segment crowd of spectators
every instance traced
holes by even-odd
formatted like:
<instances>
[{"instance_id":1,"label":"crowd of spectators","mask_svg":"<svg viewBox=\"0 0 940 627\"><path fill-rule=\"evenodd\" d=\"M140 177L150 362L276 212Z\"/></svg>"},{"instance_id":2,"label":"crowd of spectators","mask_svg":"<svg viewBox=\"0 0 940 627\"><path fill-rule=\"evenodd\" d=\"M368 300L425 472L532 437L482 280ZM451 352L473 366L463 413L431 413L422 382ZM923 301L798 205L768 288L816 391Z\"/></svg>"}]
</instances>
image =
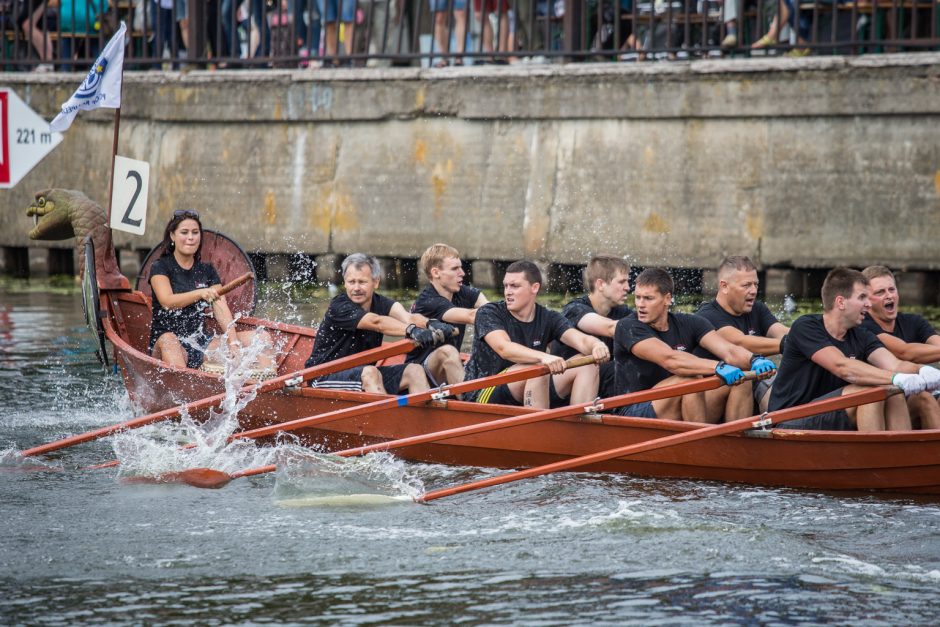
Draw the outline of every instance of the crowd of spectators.
<instances>
[{"instance_id":1,"label":"crowd of spectators","mask_svg":"<svg viewBox=\"0 0 940 627\"><path fill-rule=\"evenodd\" d=\"M141 68L178 68L190 62L221 68L248 66L309 67L408 65L436 66L589 60L646 60L758 54L862 53L914 49L938 49L940 18L937 0L650 0L643 2L636 0L0 0L0 22L5 36L1 58L7 65L40 71L71 68L75 59L92 59L120 20L129 23L128 57Z\"/></svg>"}]
</instances>

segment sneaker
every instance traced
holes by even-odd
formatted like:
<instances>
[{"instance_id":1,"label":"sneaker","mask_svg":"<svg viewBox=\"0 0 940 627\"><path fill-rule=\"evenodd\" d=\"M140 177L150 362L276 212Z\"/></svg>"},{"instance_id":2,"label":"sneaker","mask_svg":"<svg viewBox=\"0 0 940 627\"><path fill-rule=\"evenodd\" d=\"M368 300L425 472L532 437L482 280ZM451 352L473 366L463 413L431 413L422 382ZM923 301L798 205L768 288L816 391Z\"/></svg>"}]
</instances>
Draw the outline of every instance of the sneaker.
<instances>
[{"instance_id":1,"label":"sneaker","mask_svg":"<svg viewBox=\"0 0 940 627\"><path fill-rule=\"evenodd\" d=\"M38 64L34 69L35 72L40 73L48 73L54 71L54 66L51 64Z\"/></svg>"},{"instance_id":2,"label":"sneaker","mask_svg":"<svg viewBox=\"0 0 940 627\"><path fill-rule=\"evenodd\" d=\"M738 43L738 39L736 33L728 33L721 42L720 46L723 48L732 48L737 47Z\"/></svg>"},{"instance_id":3,"label":"sneaker","mask_svg":"<svg viewBox=\"0 0 940 627\"><path fill-rule=\"evenodd\" d=\"M786 52L784 56L792 58L799 57L803 57L807 56L811 54L811 50L808 48L794 48L787 52Z\"/></svg>"}]
</instances>

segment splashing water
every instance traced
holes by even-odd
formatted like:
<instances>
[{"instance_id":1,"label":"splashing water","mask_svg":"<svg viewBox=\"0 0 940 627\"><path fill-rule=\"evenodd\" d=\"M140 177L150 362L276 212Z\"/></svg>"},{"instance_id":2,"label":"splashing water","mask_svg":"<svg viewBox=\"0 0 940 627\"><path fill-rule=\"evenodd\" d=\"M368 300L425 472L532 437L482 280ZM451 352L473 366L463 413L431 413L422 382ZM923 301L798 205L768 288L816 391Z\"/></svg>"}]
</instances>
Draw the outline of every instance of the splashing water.
<instances>
[{"instance_id":1,"label":"splashing water","mask_svg":"<svg viewBox=\"0 0 940 627\"><path fill-rule=\"evenodd\" d=\"M13 446L0 450L0 470L7 471L20 471L25 472L45 470L50 471L62 471L61 467L51 462L38 458L22 456L20 450Z\"/></svg>"},{"instance_id":2,"label":"splashing water","mask_svg":"<svg viewBox=\"0 0 940 627\"><path fill-rule=\"evenodd\" d=\"M218 348L205 353L207 361L224 365L223 378L226 394L219 407L210 409L209 419L199 424L186 412L182 412L178 423L163 422L114 435L113 446L120 464L119 478L150 477L197 467L206 467L231 473L245 468L270 464L274 456L274 449L257 447L251 440L227 441L240 427L238 415L256 396L254 389L244 392L243 387L255 371L253 367L261 353L270 348L262 339L260 334L255 334L251 342L234 355L229 353L224 337Z\"/></svg>"},{"instance_id":3,"label":"splashing water","mask_svg":"<svg viewBox=\"0 0 940 627\"><path fill-rule=\"evenodd\" d=\"M278 468L275 490L275 501L281 506L363 506L401 502L413 502L414 498L424 491L424 484L404 461L388 453L377 453L359 457L345 458L318 453L289 443L279 446L276 463Z\"/></svg>"}]
</instances>

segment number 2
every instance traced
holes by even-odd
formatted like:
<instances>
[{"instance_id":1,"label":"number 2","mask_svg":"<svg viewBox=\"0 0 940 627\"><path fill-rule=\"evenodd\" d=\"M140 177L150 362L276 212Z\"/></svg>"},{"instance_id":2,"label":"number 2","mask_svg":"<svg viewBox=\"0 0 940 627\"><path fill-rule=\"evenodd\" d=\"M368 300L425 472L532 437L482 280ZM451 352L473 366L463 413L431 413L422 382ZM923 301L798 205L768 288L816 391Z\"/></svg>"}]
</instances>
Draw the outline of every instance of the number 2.
<instances>
[{"instance_id":1,"label":"number 2","mask_svg":"<svg viewBox=\"0 0 940 627\"><path fill-rule=\"evenodd\" d=\"M130 215L138 199L142 189L142 178L139 172L132 170L128 172L127 179L133 178L136 182L136 188L128 206L122 218L122 223L134 227L139 227L141 223L141 219L131 219Z\"/></svg>"}]
</instances>

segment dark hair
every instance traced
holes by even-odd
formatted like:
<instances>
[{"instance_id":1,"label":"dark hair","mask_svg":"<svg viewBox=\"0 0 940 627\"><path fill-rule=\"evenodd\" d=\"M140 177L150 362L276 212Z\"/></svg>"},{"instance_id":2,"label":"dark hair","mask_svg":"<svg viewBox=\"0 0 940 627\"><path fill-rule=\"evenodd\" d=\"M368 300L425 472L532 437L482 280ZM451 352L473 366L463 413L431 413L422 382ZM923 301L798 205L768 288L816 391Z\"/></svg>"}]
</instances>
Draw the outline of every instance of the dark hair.
<instances>
[{"instance_id":1,"label":"dark hair","mask_svg":"<svg viewBox=\"0 0 940 627\"><path fill-rule=\"evenodd\" d=\"M526 280L530 283L535 284L535 283L542 284L542 276L540 271L536 265L532 262L527 260L519 260L510 264L506 269L505 273L523 273Z\"/></svg>"},{"instance_id":2,"label":"dark hair","mask_svg":"<svg viewBox=\"0 0 940 627\"><path fill-rule=\"evenodd\" d=\"M162 249L161 257L165 257L173 254L175 246L170 238L170 234L176 230L181 222L188 219L196 221L199 226L201 236L203 229L198 213L194 211L177 210L166 225L162 242L161 241ZM202 236L200 242L194 257L197 262L201 260L201 249L203 242Z\"/></svg>"},{"instance_id":3,"label":"dark hair","mask_svg":"<svg viewBox=\"0 0 940 627\"><path fill-rule=\"evenodd\" d=\"M651 286L656 287L663 296L674 293L674 282L671 276L666 270L659 268L647 268L638 275L635 281L636 286Z\"/></svg>"},{"instance_id":4,"label":"dark hair","mask_svg":"<svg viewBox=\"0 0 940 627\"><path fill-rule=\"evenodd\" d=\"M615 277L618 272L622 272L628 276L630 271L629 264L621 257L613 255L600 254L593 257L590 261L585 271L585 284L586 290L590 293L594 291L596 281L600 279L609 284Z\"/></svg>"},{"instance_id":5,"label":"dark hair","mask_svg":"<svg viewBox=\"0 0 940 627\"><path fill-rule=\"evenodd\" d=\"M836 297L841 296L845 298L850 298L854 291L856 284L869 285L869 279L861 272L854 269L843 267L837 267L830 271L827 275L823 283L821 293L824 311L829 312L834 306Z\"/></svg>"}]
</instances>

